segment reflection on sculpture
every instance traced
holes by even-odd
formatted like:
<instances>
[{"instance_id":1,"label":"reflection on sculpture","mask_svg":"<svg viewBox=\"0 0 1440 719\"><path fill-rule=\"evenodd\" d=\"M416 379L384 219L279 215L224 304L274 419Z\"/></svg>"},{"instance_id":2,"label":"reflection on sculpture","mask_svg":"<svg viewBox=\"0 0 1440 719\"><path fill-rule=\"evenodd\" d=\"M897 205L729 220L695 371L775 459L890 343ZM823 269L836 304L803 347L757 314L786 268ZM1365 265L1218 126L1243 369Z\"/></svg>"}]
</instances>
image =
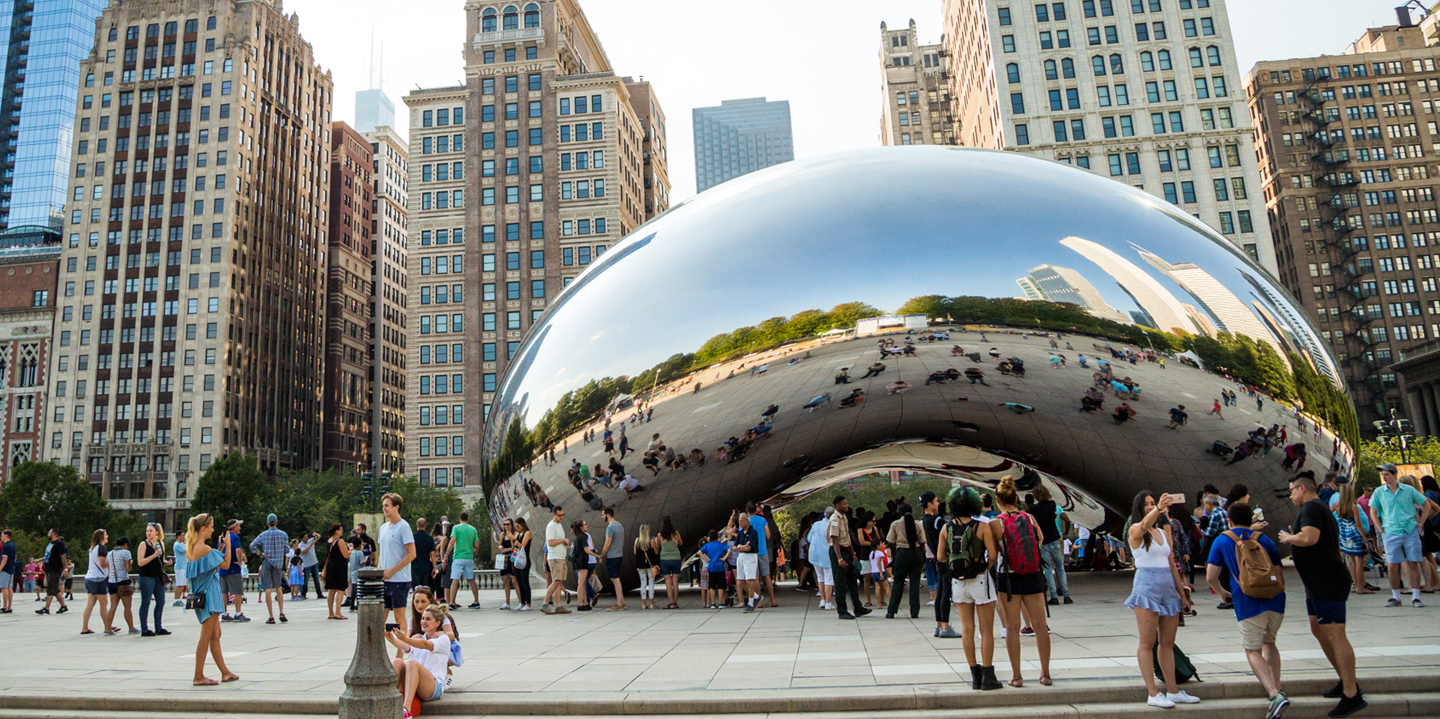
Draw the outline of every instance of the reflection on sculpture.
<instances>
[{"instance_id":1,"label":"reflection on sculpture","mask_svg":"<svg viewBox=\"0 0 1440 719\"><path fill-rule=\"evenodd\" d=\"M1025 488L1044 483L1079 524L1097 526L1141 489L1194 493L1205 485L1246 484L1269 517L1286 518L1294 511L1277 493L1302 460L1306 469L1349 471L1356 421L1325 345L1283 289L1228 241L1180 210L1140 191L1078 169L1014 154L954 148L908 147L846 152L755 172L686 201L623 240L567 288L528 334L500 387L481 443L493 518L524 515L537 528L551 503L597 523L600 505L612 504L627 528L671 517L689 546L749 499L782 504L860 474L899 469L991 487L1009 473ZM1236 448L1271 426L1284 430L1293 459L1282 467L1285 446L1267 454L1263 436L1238 461L1211 453L1216 441ZM1219 414L1204 414L1224 390L1240 390L1240 401ZM1190 420L1171 429L1169 409L1185 404ZM1260 389L1252 398L1236 382Z\"/></svg>"}]
</instances>

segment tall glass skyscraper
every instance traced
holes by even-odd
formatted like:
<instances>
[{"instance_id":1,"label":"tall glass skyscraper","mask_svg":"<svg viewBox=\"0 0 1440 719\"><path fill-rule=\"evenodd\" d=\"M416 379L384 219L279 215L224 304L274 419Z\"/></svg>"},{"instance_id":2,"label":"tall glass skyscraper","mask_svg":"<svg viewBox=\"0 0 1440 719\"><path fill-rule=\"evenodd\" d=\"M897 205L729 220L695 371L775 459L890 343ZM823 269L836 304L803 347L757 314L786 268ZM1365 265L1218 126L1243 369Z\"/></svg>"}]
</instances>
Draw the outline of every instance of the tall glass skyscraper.
<instances>
[{"instance_id":1,"label":"tall glass skyscraper","mask_svg":"<svg viewBox=\"0 0 1440 719\"><path fill-rule=\"evenodd\" d=\"M692 115L694 139L697 193L736 177L794 159L793 139L788 101L767 101L762 97L722 101L720 106L695 108Z\"/></svg>"},{"instance_id":2,"label":"tall glass skyscraper","mask_svg":"<svg viewBox=\"0 0 1440 719\"><path fill-rule=\"evenodd\" d=\"M7 40L0 48L5 68L3 88L0 92L0 175L0 229L36 226L60 229L67 192L81 60L88 56L94 44L96 20L106 4L105 0L0 0L0 37Z\"/></svg>"}]
</instances>

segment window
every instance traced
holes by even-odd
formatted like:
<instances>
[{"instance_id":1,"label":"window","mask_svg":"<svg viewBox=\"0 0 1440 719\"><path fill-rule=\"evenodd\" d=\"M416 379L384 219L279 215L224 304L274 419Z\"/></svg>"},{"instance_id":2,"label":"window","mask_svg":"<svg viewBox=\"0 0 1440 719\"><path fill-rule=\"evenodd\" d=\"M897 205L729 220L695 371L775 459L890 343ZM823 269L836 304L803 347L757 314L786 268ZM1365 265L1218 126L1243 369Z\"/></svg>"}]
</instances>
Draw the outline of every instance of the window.
<instances>
[{"instance_id":1,"label":"window","mask_svg":"<svg viewBox=\"0 0 1440 719\"><path fill-rule=\"evenodd\" d=\"M1092 58L1092 62L1093 74L1096 76L1106 76L1106 70L1105 57L1098 55L1093 57Z\"/></svg>"},{"instance_id":2,"label":"window","mask_svg":"<svg viewBox=\"0 0 1440 719\"><path fill-rule=\"evenodd\" d=\"M1013 35L1004 35L1002 38L1002 49L1004 53L1012 53L1016 52L1016 48Z\"/></svg>"},{"instance_id":3,"label":"window","mask_svg":"<svg viewBox=\"0 0 1440 719\"><path fill-rule=\"evenodd\" d=\"M1011 25L1011 16L1009 8L1005 8L998 8L997 12L1000 26L1007 26Z\"/></svg>"},{"instance_id":4,"label":"window","mask_svg":"<svg viewBox=\"0 0 1440 719\"><path fill-rule=\"evenodd\" d=\"M1009 83L1020 83L1020 73L1018 64L1014 63L1010 63L1006 65L1007 79ZM1047 61L1049 72L1053 73L1054 65L1054 61Z\"/></svg>"},{"instance_id":5,"label":"window","mask_svg":"<svg viewBox=\"0 0 1440 719\"><path fill-rule=\"evenodd\" d=\"M1012 114L1020 115L1025 113L1024 101L1023 100L1023 93L1012 93L1010 96Z\"/></svg>"},{"instance_id":6,"label":"window","mask_svg":"<svg viewBox=\"0 0 1440 719\"><path fill-rule=\"evenodd\" d=\"M1027 125L1023 123L1015 124L1015 133L1017 145L1026 145L1030 144Z\"/></svg>"},{"instance_id":7,"label":"window","mask_svg":"<svg viewBox=\"0 0 1440 719\"><path fill-rule=\"evenodd\" d=\"M1058 79L1057 65L1054 60L1046 60L1044 63L1045 78L1048 80L1054 80ZM1019 82L1019 75L1018 66L1014 64L1009 64L1007 68L1015 67L1014 78L1009 82Z\"/></svg>"}]
</instances>

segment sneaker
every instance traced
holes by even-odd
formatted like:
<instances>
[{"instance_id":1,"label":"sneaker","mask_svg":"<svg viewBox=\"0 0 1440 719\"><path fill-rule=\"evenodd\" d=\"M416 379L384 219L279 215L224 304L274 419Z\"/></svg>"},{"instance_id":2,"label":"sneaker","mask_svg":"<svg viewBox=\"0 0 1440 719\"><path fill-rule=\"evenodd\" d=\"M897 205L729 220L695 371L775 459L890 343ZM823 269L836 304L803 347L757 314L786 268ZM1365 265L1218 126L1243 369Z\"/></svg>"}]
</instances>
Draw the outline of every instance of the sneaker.
<instances>
[{"instance_id":1,"label":"sneaker","mask_svg":"<svg viewBox=\"0 0 1440 719\"><path fill-rule=\"evenodd\" d=\"M1162 692L1148 697L1147 702L1149 706L1168 709L1175 707L1175 703L1171 701L1167 698L1166 694Z\"/></svg>"},{"instance_id":2,"label":"sneaker","mask_svg":"<svg viewBox=\"0 0 1440 719\"><path fill-rule=\"evenodd\" d=\"M157 636L167 636L172 633L162 628L154 631Z\"/></svg>"},{"instance_id":3,"label":"sneaker","mask_svg":"<svg viewBox=\"0 0 1440 719\"><path fill-rule=\"evenodd\" d=\"M517 611L521 611L524 612L528 611L532 611L532 607L528 605L523 605L518 607Z\"/></svg>"},{"instance_id":4,"label":"sneaker","mask_svg":"<svg viewBox=\"0 0 1440 719\"><path fill-rule=\"evenodd\" d=\"M615 612L620 611L625 611L627 608L627 606L623 604L616 604L609 607L607 611Z\"/></svg>"},{"instance_id":5,"label":"sneaker","mask_svg":"<svg viewBox=\"0 0 1440 719\"><path fill-rule=\"evenodd\" d=\"M1046 601L1046 605L1057 606L1061 604L1059 598L1053 597Z\"/></svg>"},{"instance_id":6,"label":"sneaker","mask_svg":"<svg viewBox=\"0 0 1440 719\"><path fill-rule=\"evenodd\" d=\"M156 636L154 631L145 631L141 632L141 637L152 637Z\"/></svg>"},{"instance_id":7,"label":"sneaker","mask_svg":"<svg viewBox=\"0 0 1440 719\"><path fill-rule=\"evenodd\" d=\"M142 634L141 630L132 628L128 630L128 634L131 635L137 635Z\"/></svg>"},{"instance_id":8,"label":"sneaker","mask_svg":"<svg viewBox=\"0 0 1440 719\"><path fill-rule=\"evenodd\" d=\"M931 600L927 602L927 606L933 606L935 605L935 601L933 600Z\"/></svg>"},{"instance_id":9,"label":"sneaker","mask_svg":"<svg viewBox=\"0 0 1440 719\"><path fill-rule=\"evenodd\" d=\"M1075 603L1071 597L1067 595L1063 599L1063 604L1068 605Z\"/></svg>"},{"instance_id":10,"label":"sneaker","mask_svg":"<svg viewBox=\"0 0 1440 719\"><path fill-rule=\"evenodd\" d=\"M478 602L474 602L467 606L471 609L476 609L480 608L480 603Z\"/></svg>"},{"instance_id":11,"label":"sneaker","mask_svg":"<svg viewBox=\"0 0 1440 719\"><path fill-rule=\"evenodd\" d=\"M510 604L506 603L501 605L499 608L501 610L510 610L511 608Z\"/></svg>"},{"instance_id":12,"label":"sneaker","mask_svg":"<svg viewBox=\"0 0 1440 719\"><path fill-rule=\"evenodd\" d=\"M844 620L853 620L856 618L854 615L847 612L848 613L842 613L838 615L838 618Z\"/></svg>"},{"instance_id":13,"label":"sneaker","mask_svg":"<svg viewBox=\"0 0 1440 719\"><path fill-rule=\"evenodd\" d=\"M184 600L177 599L172 602L172 606L177 607L184 607Z\"/></svg>"},{"instance_id":14,"label":"sneaker","mask_svg":"<svg viewBox=\"0 0 1440 719\"><path fill-rule=\"evenodd\" d=\"M875 610L863 607L858 607L854 612L857 617L863 617L873 612Z\"/></svg>"},{"instance_id":15,"label":"sneaker","mask_svg":"<svg viewBox=\"0 0 1440 719\"><path fill-rule=\"evenodd\" d=\"M550 615L554 613L554 606L548 603L544 603L546 604L542 604L541 610L543 614Z\"/></svg>"},{"instance_id":16,"label":"sneaker","mask_svg":"<svg viewBox=\"0 0 1440 719\"><path fill-rule=\"evenodd\" d=\"M1284 692L1278 692L1272 700L1271 698L1265 719L1280 719L1285 709L1289 706L1290 702L1287 696Z\"/></svg>"},{"instance_id":17,"label":"sneaker","mask_svg":"<svg viewBox=\"0 0 1440 719\"><path fill-rule=\"evenodd\" d=\"M589 611L592 609L591 605L582 605L577 607L577 611Z\"/></svg>"},{"instance_id":18,"label":"sneaker","mask_svg":"<svg viewBox=\"0 0 1440 719\"><path fill-rule=\"evenodd\" d=\"M237 615L233 619L233 621L240 622L250 622L252 619L242 613Z\"/></svg>"},{"instance_id":19,"label":"sneaker","mask_svg":"<svg viewBox=\"0 0 1440 719\"><path fill-rule=\"evenodd\" d=\"M747 603L742 611L745 613L752 613L755 608L753 604Z\"/></svg>"},{"instance_id":20,"label":"sneaker","mask_svg":"<svg viewBox=\"0 0 1440 719\"><path fill-rule=\"evenodd\" d=\"M1393 598L1389 599L1385 605L1385 607L1390 608L1397 607L1401 606L1401 600L1391 597Z\"/></svg>"},{"instance_id":21,"label":"sneaker","mask_svg":"<svg viewBox=\"0 0 1440 719\"><path fill-rule=\"evenodd\" d=\"M1021 632L1020 632L1022 636L1032 636L1035 634L1035 630L1031 627L1022 627Z\"/></svg>"},{"instance_id":22,"label":"sneaker","mask_svg":"<svg viewBox=\"0 0 1440 719\"><path fill-rule=\"evenodd\" d=\"M1414 598L1411 603L1413 608L1424 608L1424 603L1418 598Z\"/></svg>"},{"instance_id":23,"label":"sneaker","mask_svg":"<svg viewBox=\"0 0 1440 719\"><path fill-rule=\"evenodd\" d=\"M57 610L56 614L63 614L68 612L69 610L68 606L62 606Z\"/></svg>"},{"instance_id":24,"label":"sneaker","mask_svg":"<svg viewBox=\"0 0 1440 719\"><path fill-rule=\"evenodd\" d=\"M1343 682L1338 682L1335 686L1323 693L1321 697L1325 698L1337 699L1343 697Z\"/></svg>"},{"instance_id":25,"label":"sneaker","mask_svg":"<svg viewBox=\"0 0 1440 719\"><path fill-rule=\"evenodd\" d=\"M50 610L43 608L39 609L34 612L38 615L50 615Z\"/></svg>"},{"instance_id":26,"label":"sneaker","mask_svg":"<svg viewBox=\"0 0 1440 719\"><path fill-rule=\"evenodd\" d=\"M219 617L221 622L230 622L234 621L233 617L228 614L223 614Z\"/></svg>"},{"instance_id":27,"label":"sneaker","mask_svg":"<svg viewBox=\"0 0 1440 719\"><path fill-rule=\"evenodd\" d=\"M1226 601L1218 604L1217 606L1217 610L1224 610L1233 609L1233 602Z\"/></svg>"},{"instance_id":28,"label":"sneaker","mask_svg":"<svg viewBox=\"0 0 1440 719\"><path fill-rule=\"evenodd\" d=\"M1195 704L1201 702L1200 698L1189 695L1183 690L1176 693L1171 693L1165 695L1168 700L1175 704Z\"/></svg>"},{"instance_id":29,"label":"sneaker","mask_svg":"<svg viewBox=\"0 0 1440 719\"><path fill-rule=\"evenodd\" d=\"M551 613L556 615L563 614L569 614L572 612L563 606L556 606Z\"/></svg>"},{"instance_id":30,"label":"sneaker","mask_svg":"<svg viewBox=\"0 0 1440 719\"><path fill-rule=\"evenodd\" d=\"M116 633L109 629L107 629L102 633L106 636L114 636L115 634Z\"/></svg>"},{"instance_id":31,"label":"sneaker","mask_svg":"<svg viewBox=\"0 0 1440 719\"><path fill-rule=\"evenodd\" d=\"M952 628L947 627L947 628L940 630L936 633L936 637L941 638L961 638L961 633Z\"/></svg>"},{"instance_id":32,"label":"sneaker","mask_svg":"<svg viewBox=\"0 0 1440 719\"><path fill-rule=\"evenodd\" d=\"M1336 719L1349 716L1367 707L1368 705L1361 692L1357 691L1356 697L1342 697L1336 707L1328 713L1328 716Z\"/></svg>"}]
</instances>

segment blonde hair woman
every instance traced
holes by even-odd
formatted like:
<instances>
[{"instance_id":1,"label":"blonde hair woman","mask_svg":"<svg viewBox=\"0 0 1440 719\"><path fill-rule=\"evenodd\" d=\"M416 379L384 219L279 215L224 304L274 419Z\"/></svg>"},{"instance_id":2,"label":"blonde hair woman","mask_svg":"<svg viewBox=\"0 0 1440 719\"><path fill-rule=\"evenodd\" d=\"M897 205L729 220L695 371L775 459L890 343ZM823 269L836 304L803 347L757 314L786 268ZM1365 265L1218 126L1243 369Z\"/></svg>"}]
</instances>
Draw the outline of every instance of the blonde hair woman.
<instances>
[{"instance_id":1,"label":"blonde hair woman","mask_svg":"<svg viewBox=\"0 0 1440 719\"><path fill-rule=\"evenodd\" d=\"M230 568L231 558L228 532L223 533L216 547L211 547L206 544L215 531L213 518L207 514L200 514L190 519L185 536L186 566L191 596L186 605L192 606L201 627L195 655L195 668L193 684L197 686L212 686L220 683L203 675L207 651L222 674L221 682L237 681L239 677L229 671L224 662L220 643L221 631L219 616L224 610L224 600L217 571Z\"/></svg>"},{"instance_id":2,"label":"blonde hair woman","mask_svg":"<svg viewBox=\"0 0 1440 719\"><path fill-rule=\"evenodd\" d=\"M658 559L652 545L652 537L648 523L639 526L639 532L633 547L636 567L640 583L640 595L643 609L656 609L655 597L656 577L659 571Z\"/></svg>"},{"instance_id":3,"label":"blonde hair woman","mask_svg":"<svg viewBox=\"0 0 1440 719\"><path fill-rule=\"evenodd\" d=\"M1333 512L1337 521L1340 549L1350 570L1353 584L1353 591L1357 594L1372 594L1376 592L1366 588L1364 573L1365 560L1370 550L1369 541L1366 531L1367 521L1355 496L1355 486L1352 482L1340 486L1339 494Z\"/></svg>"}]
</instances>

